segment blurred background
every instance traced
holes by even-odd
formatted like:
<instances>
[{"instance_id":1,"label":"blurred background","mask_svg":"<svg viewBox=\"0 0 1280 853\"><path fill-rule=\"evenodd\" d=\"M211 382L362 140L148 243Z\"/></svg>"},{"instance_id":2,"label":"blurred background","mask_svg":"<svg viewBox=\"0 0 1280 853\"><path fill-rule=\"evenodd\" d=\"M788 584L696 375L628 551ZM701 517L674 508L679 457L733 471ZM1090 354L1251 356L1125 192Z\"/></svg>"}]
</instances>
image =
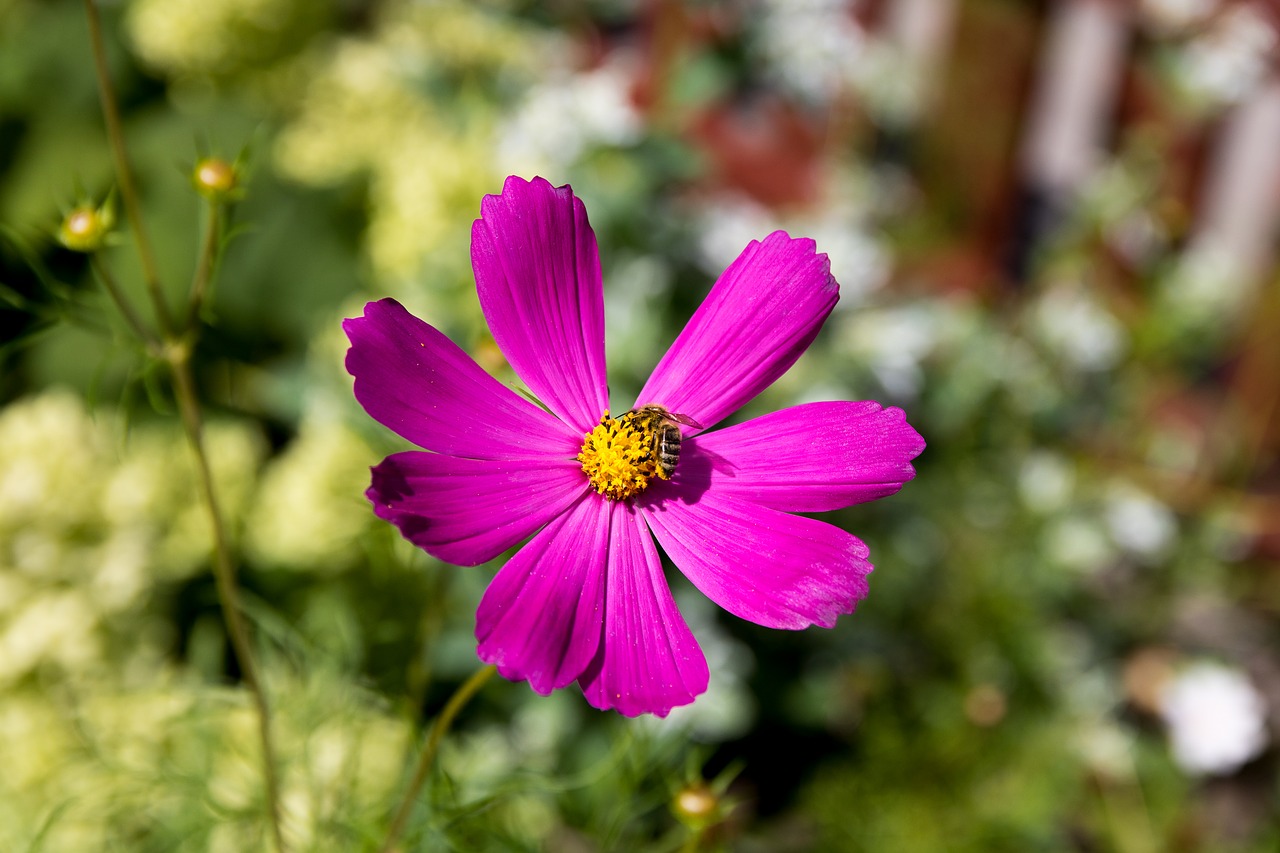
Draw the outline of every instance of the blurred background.
<instances>
[{"instance_id":1,"label":"blurred background","mask_svg":"<svg viewBox=\"0 0 1280 853\"><path fill-rule=\"evenodd\" d=\"M374 518L362 496L370 465L403 446L353 402L339 323L370 299L394 296L510 381L477 307L468 235L482 198L512 173L570 184L587 205L604 261L610 374L615 400L632 396L716 277L747 243L781 226L828 252L843 297L809 354L736 419L813 399L872 399L902 407L928 442L915 479L897 497L826 516L868 541L875 566L869 599L832 631L772 632L719 612L671 570L676 596L712 667L709 693L664 721L594 712L573 687L543 699L521 684L490 681L450 735L405 850L1264 851L1280 849L1280 466L1280 278L1280 6L1268 0L380 0L124 0L102 4L109 57L164 282L175 299L186 290L198 247L200 204L187 175L200 156L244 157L244 190L196 360L216 478L229 514L279 737L286 838L299 850L369 849L382 835L424 726L474 668L473 613L494 566L465 570L432 561ZM113 189L82 4L73 0L0 0L0 849L23 851L260 849L266 837L252 707L227 644L209 566L210 536L168 386L96 285L86 260L52 238L64 213ZM696 836L678 792L703 778L723 792L712 827ZM140 296L138 261L126 234L102 258Z\"/></svg>"}]
</instances>

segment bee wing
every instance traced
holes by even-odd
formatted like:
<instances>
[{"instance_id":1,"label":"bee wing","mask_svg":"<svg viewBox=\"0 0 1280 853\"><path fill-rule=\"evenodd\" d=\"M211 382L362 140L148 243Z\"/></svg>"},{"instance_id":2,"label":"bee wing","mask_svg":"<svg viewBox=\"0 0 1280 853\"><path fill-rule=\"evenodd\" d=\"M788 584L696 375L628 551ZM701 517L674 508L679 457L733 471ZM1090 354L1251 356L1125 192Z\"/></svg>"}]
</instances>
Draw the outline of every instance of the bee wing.
<instances>
[{"instance_id":1,"label":"bee wing","mask_svg":"<svg viewBox=\"0 0 1280 853\"><path fill-rule=\"evenodd\" d=\"M687 415L671 412L668 417L672 420L683 425L698 429L702 429L702 424Z\"/></svg>"}]
</instances>

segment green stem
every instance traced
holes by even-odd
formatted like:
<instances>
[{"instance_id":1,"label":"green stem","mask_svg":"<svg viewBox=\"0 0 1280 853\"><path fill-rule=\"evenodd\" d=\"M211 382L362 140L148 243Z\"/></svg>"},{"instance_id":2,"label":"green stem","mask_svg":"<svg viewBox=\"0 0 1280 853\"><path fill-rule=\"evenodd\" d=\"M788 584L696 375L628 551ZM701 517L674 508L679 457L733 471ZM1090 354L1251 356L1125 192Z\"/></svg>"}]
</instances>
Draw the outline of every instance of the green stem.
<instances>
[{"instance_id":1,"label":"green stem","mask_svg":"<svg viewBox=\"0 0 1280 853\"><path fill-rule=\"evenodd\" d=\"M91 265L130 328L153 356L159 356L161 352L160 343L145 326L116 282L108 267L95 252L91 257Z\"/></svg>"},{"instance_id":2,"label":"green stem","mask_svg":"<svg viewBox=\"0 0 1280 853\"><path fill-rule=\"evenodd\" d=\"M250 643L248 630L241 612L237 582L230 544L204 442L202 416L191 368L191 356L197 326L194 322L185 330L176 330L160 287L158 269L144 225L140 200L128 159L118 105L107 65L101 22L95 0L84 0L93 56L109 144L113 156L122 199L142 264L144 280L157 318L162 344L147 332L137 316L103 265L95 265L113 299L120 307L127 323L167 361L184 428L194 455L214 539L214 575L223 616L236 659L256 707L271 831L276 849L284 853L279 796L268 704ZM214 264L218 219L211 216L212 236L206 235L193 284L192 305L197 312Z\"/></svg>"},{"instance_id":3,"label":"green stem","mask_svg":"<svg viewBox=\"0 0 1280 853\"><path fill-rule=\"evenodd\" d=\"M98 13L96 0L84 0L97 79L109 144L113 156L123 204L141 259L144 279L153 304L162 334L167 337L172 331L172 323L159 281L158 268L146 232L141 212L141 205L126 150L119 111L107 64L100 17Z\"/></svg>"},{"instance_id":4,"label":"green stem","mask_svg":"<svg viewBox=\"0 0 1280 853\"><path fill-rule=\"evenodd\" d=\"M381 853L391 853L405 828L422 787L432 766L441 741L457 715L496 671L496 667L490 665L482 668L475 673L454 692L434 724L420 757L413 777L398 807L387 835L380 849Z\"/></svg>"},{"instance_id":5,"label":"green stem","mask_svg":"<svg viewBox=\"0 0 1280 853\"><path fill-rule=\"evenodd\" d=\"M215 201L211 201L208 206L208 218L193 280L189 300L186 329L198 329L200 311L212 276L212 272L217 254L217 243L221 226L221 205Z\"/></svg>"},{"instance_id":6,"label":"green stem","mask_svg":"<svg viewBox=\"0 0 1280 853\"><path fill-rule=\"evenodd\" d=\"M212 475L204 440L201 415L190 364L190 351L186 346L179 344L171 347L168 359L176 396L186 434L196 460L203 497L214 536L214 572L219 600L233 650L240 667L243 679L251 694L257 710L259 736L263 757L266 796L270 813L272 834L277 851L285 851L280 825L279 794L270 724L269 708L251 648L247 627L241 612L235 568L232 561L230 543Z\"/></svg>"}]
</instances>

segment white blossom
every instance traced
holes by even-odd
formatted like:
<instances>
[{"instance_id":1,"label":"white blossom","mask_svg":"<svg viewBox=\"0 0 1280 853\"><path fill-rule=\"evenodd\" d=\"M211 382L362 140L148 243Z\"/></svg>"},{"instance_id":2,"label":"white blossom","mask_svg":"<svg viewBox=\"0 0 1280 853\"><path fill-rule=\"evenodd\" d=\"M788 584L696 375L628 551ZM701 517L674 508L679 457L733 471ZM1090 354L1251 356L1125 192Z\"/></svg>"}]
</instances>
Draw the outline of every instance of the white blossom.
<instances>
[{"instance_id":1,"label":"white blossom","mask_svg":"<svg viewBox=\"0 0 1280 853\"><path fill-rule=\"evenodd\" d=\"M1167 726L1175 761L1188 773L1222 775L1231 773L1263 751L1267 744L1264 700L1245 675L1234 669L1218 664L1205 662L1193 665L1171 680L1160 694L1160 712Z\"/></svg>"},{"instance_id":2,"label":"white blossom","mask_svg":"<svg viewBox=\"0 0 1280 853\"><path fill-rule=\"evenodd\" d=\"M767 69L785 85L803 97L822 102L853 86L859 78L868 38L854 18L849 0L764 0L757 30L757 46Z\"/></svg>"},{"instance_id":3,"label":"white blossom","mask_svg":"<svg viewBox=\"0 0 1280 853\"><path fill-rule=\"evenodd\" d=\"M1177 524L1174 516L1168 507L1138 489L1127 486L1117 486L1109 493L1106 519L1113 541L1124 550L1139 556L1150 558L1158 557L1170 548L1177 534Z\"/></svg>"},{"instance_id":4,"label":"white blossom","mask_svg":"<svg viewBox=\"0 0 1280 853\"><path fill-rule=\"evenodd\" d=\"M1126 336L1120 324L1106 308L1082 287L1064 284L1052 287L1039 301L1035 314L1036 331L1045 344L1071 366L1081 371L1092 372L1105 370L1115 366L1127 348Z\"/></svg>"},{"instance_id":5,"label":"white blossom","mask_svg":"<svg viewBox=\"0 0 1280 853\"><path fill-rule=\"evenodd\" d=\"M1267 72L1270 54L1277 45L1277 33L1259 10L1252 5L1243 4L1231 7L1202 34L1192 40L1178 56L1177 68L1189 89L1211 100L1226 103L1234 103L1244 98L1257 87Z\"/></svg>"},{"instance_id":6,"label":"white blossom","mask_svg":"<svg viewBox=\"0 0 1280 853\"><path fill-rule=\"evenodd\" d=\"M581 73L557 75L531 88L510 119L499 126L496 145L498 172L559 174L591 147L599 145L624 146L638 142L643 129L642 119L632 100L630 88L634 78L626 59L616 59L593 70Z\"/></svg>"}]
</instances>

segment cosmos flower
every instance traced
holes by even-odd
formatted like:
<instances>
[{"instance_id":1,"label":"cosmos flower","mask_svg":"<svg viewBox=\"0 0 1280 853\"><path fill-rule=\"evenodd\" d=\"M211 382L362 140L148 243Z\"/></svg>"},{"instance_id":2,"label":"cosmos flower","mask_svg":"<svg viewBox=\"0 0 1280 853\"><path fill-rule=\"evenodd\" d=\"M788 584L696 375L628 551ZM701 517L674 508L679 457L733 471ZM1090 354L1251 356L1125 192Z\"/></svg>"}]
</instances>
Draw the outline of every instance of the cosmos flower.
<instances>
[{"instance_id":1,"label":"cosmos flower","mask_svg":"<svg viewBox=\"0 0 1280 853\"><path fill-rule=\"evenodd\" d=\"M472 258L480 304L495 340L515 372L545 407L539 407L491 377L447 337L388 298L367 304L363 316L345 321L356 398L373 418L424 450L395 453L373 469L368 496L377 514L430 554L452 564L477 565L530 538L498 572L479 604L476 629L479 657L543 695L576 681L593 707L662 716L705 691L709 673L703 654L673 602L654 539L699 591L736 616L773 628L830 627L866 595L870 565L866 545L839 527L795 513L833 510L895 493L915 474L910 462L925 446L899 410L868 402L825 402L800 405L717 431L707 431L768 387L805 352L838 299L838 285L812 241L777 232L749 245L719 279L640 391L636 406L661 405L682 423L611 406L605 368L602 276L595 239L583 205L568 187L510 177L499 195L486 196L472 231Z\"/></svg>"}]
</instances>

